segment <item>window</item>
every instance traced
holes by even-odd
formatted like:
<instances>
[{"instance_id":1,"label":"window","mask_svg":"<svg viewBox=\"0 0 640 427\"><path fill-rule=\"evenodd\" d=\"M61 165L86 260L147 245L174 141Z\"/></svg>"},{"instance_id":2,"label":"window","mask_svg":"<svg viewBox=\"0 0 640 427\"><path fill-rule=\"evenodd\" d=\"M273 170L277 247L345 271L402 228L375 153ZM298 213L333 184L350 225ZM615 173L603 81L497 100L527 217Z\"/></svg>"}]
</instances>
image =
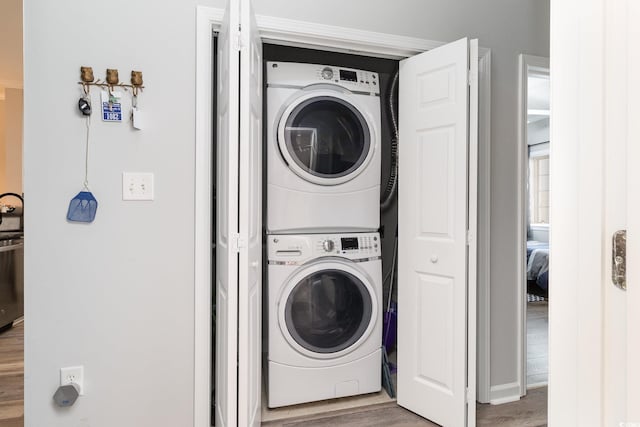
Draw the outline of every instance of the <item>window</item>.
<instances>
[{"instance_id":1,"label":"window","mask_svg":"<svg viewBox=\"0 0 640 427\"><path fill-rule=\"evenodd\" d=\"M530 146L529 161L529 211L530 219L532 224L549 224L549 155L548 150L535 150Z\"/></svg>"}]
</instances>

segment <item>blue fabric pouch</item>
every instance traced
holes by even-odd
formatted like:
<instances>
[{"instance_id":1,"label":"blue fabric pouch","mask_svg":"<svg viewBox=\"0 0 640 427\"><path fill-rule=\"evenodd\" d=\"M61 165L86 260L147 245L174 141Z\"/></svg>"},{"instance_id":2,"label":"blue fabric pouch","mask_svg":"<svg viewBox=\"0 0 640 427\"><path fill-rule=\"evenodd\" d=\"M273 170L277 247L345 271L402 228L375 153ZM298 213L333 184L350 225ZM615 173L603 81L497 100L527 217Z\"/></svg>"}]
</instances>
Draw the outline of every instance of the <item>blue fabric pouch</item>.
<instances>
[{"instance_id":1,"label":"blue fabric pouch","mask_svg":"<svg viewBox=\"0 0 640 427\"><path fill-rule=\"evenodd\" d=\"M97 212L98 202L90 191L80 191L71 201L69 205L67 216L67 221L90 223L94 221Z\"/></svg>"}]
</instances>

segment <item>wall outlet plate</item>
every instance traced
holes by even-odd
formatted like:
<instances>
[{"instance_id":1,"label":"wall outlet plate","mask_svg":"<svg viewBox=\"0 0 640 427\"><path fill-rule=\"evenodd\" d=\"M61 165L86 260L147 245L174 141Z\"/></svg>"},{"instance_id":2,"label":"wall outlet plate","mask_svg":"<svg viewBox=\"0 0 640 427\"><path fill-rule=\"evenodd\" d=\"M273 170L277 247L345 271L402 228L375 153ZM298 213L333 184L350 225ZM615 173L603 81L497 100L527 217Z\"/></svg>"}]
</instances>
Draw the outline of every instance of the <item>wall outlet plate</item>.
<instances>
[{"instance_id":1,"label":"wall outlet plate","mask_svg":"<svg viewBox=\"0 0 640 427\"><path fill-rule=\"evenodd\" d=\"M60 369L60 386L68 385L72 383L76 385L78 389L80 395L84 395L84 389L83 385L84 379L84 370L83 366L76 366L74 367L66 367Z\"/></svg>"},{"instance_id":2,"label":"wall outlet plate","mask_svg":"<svg viewBox=\"0 0 640 427\"><path fill-rule=\"evenodd\" d=\"M154 199L154 173L123 172L122 177L122 199L126 201L149 201Z\"/></svg>"}]
</instances>

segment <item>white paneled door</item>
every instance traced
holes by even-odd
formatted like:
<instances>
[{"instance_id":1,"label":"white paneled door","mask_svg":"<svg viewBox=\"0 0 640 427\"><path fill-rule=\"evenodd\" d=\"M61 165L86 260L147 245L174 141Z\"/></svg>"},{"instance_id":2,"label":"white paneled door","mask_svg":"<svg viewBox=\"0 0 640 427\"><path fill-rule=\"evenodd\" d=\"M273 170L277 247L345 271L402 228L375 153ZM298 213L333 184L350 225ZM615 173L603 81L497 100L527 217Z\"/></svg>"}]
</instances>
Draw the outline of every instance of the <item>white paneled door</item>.
<instances>
[{"instance_id":1,"label":"white paneled door","mask_svg":"<svg viewBox=\"0 0 640 427\"><path fill-rule=\"evenodd\" d=\"M640 273L640 266L637 261L640 257L640 194L635 186L640 180L640 169L637 164L640 157L640 121L636 120L640 112L640 82L638 78L640 71L640 53L635 42L640 39L640 29L637 23L640 18L640 6L639 2L628 1L627 26L628 30L627 41L627 50L629 57L627 77L629 82L627 106L629 118L627 125L628 129L627 183L625 187L627 195L628 239L627 263L628 267L628 287L626 345L628 369L627 393L627 426L640 425L640 365L637 361L640 351Z\"/></svg>"},{"instance_id":2,"label":"white paneled door","mask_svg":"<svg viewBox=\"0 0 640 427\"><path fill-rule=\"evenodd\" d=\"M239 100L237 94L239 83L239 56L236 48L239 23L239 7L228 1L225 10L224 18L218 35L217 128L217 197L216 216L217 220L216 241L216 344L215 426L232 427L238 425L237 411L238 397L237 361L238 339L238 234L239 183L238 176L239 128Z\"/></svg>"},{"instance_id":3,"label":"white paneled door","mask_svg":"<svg viewBox=\"0 0 640 427\"><path fill-rule=\"evenodd\" d=\"M216 285L216 356L215 417L217 426L259 426L261 421L261 327L262 227L261 223L262 175L262 46L250 0L227 2L223 21L218 34L217 129L217 176Z\"/></svg>"},{"instance_id":4,"label":"white paneled door","mask_svg":"<svg viewBox=\"0 0 640 427\"><path fill-rule=\"evenodd\" d=\"M476 179L469 180L470 165L475 175L476 168L469 164L470 158L476 161L477 146L470 147L470 140L477 145L477 121L471 114L477 115L477 105L470 110L470 98L477 103L477 73L469 72L470 63L477 64L477 41L473 41L474 50L469 49L469 39L463 39L402 61L400 65L400 118L399 245L398 298L399 314L398 337L398 404L443 426L461 427L474 424L476 414L467 410L468 377L475 377L475 340L468 356L468 337L475 334L475 315L468 317L467 307L475 307L475 272L469 272L469 259L475 260L475 250L469 251L468 240L475 232L475 209L468 209L476 200ZM470 87L476 93L470 97ZM476 56L470 59L470 50Z\"/></svg>"},{"instance_id":5,"label":"white paneled door","mask_svg":"<svg viewBox=\"0 0 640 427\"><path fill-rule=\"evenodd\" d=\"M241 0L240 79L240 155L239 159L240 195L240 244L239 273L239 308L238 386L239 390L238 409L238 421L240 426L259 426L261 422L261 338L262 250L262 116L262 42L260 38L250 0Z\"/></svg>"}]
</instances>

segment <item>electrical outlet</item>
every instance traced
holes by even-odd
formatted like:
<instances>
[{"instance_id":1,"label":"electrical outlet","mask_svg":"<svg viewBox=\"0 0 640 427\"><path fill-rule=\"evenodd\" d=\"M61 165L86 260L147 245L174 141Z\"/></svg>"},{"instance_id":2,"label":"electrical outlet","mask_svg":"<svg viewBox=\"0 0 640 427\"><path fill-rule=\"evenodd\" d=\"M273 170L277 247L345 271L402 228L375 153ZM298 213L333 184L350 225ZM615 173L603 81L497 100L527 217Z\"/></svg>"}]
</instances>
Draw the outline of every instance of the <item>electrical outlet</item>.
<instances>
[{"instance_id":1,"label":"electrical outlet","mask_svg":"<svg viewBox=\"0 0 640 427\"><path fill-rule=\"evenodd\" d=\"M83 366L78 366L74 367L66 367L60 369L60 384L61 386L73 383L78 387L79 393L80 395L84 395L84 391L83 384L84 379L83 376L84 372Z\"/></svg>"},{"instance_id":2,"label":"electrical outlet","mask_svg":"<svg viewBox=\"0 0 640 427\"><path fill-rule=\"evenodd\" d=\"M154 199L154 173L141 173L123 172L122 177L122 199L126 201L135 200L133 201L150 200Z\"/></svg>"}]
</instances>

